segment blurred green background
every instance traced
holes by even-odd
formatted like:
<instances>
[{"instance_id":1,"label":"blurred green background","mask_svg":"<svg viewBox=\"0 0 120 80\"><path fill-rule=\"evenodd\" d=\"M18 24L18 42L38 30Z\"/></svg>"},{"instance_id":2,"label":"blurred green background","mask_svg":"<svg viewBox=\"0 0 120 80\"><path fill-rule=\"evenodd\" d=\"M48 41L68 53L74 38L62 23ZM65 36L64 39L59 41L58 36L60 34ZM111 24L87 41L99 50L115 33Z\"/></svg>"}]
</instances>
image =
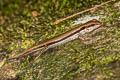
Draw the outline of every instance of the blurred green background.
<instances>
[{"instance_id":1,"label":"blurred green background","mask_svg":"<svg viewBox=\"0 0 120 80\"><path fill-rule=\"evenodd\" d=\"M63 18L78 12L92 7L98 4L100 4L108 0L73 0L0 0L0 80L119 80L120 78L119 73L120 75L120 37L120 1L118 0L115 1L100 7L91 13L92 12L88 12L65 21L61 23L56 25L52 25L53 22L61 18ZM72 27L73 21L77 20L79 18L84 17L84 15L97 16L101 15L105 17L100 19L100 21L104 23L103 28L104 29L95 35L101 35L105 37L99 40L94 43L86 45L82 43L78 40L75 40L71 42L61 46L54 48L42 55L40 57L37 61L34 61L35 56L29 56L20 58L19 60L7 61L8 57L18 54L24 50L28 48L38 44L42 41L46 40L63 33L71 29Z\"/></svg>"}]
</instances>

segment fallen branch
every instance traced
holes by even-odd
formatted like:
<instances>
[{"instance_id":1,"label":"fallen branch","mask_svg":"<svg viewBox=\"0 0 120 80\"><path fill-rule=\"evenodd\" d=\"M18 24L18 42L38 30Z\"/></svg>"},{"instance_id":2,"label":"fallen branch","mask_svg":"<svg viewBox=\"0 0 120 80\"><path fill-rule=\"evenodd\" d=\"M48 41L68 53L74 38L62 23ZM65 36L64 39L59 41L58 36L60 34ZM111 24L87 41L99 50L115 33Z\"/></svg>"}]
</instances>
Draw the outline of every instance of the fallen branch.
<instances>
[{"instance_id":1,"label":"fallen branch","mask_svg":"<svg viewBox=\"0 0 120 80\"><path fill-rule=\"evenodd\" d=\"M109 0L111 1L107 1L98 5L96 5L93 7L80 12L74 14L65 18L61 18L61 19L55 21L53 24L54 25L59 23L70 18L71 18L80 14L82 14L89 11L95 10L97 8L109 3L113 1L116 1L114 0Z\"/></svg>"}]
</instances>

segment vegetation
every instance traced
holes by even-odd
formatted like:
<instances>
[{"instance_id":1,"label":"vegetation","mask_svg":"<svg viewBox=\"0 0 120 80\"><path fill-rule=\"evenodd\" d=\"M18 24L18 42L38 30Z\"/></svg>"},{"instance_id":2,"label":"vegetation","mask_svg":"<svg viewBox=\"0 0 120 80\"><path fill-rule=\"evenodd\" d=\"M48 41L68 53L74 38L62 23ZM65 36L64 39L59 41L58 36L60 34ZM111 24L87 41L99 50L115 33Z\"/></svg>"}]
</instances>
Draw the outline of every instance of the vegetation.
<instances>
[{"instance_id":1,"label":"vegetation","mask_svg":"<svg viewBox=\"0 0 120 80\"><path fill-rule=\"evenodd\" d=\"M0 61L0 79L3 80L13 79L20 80L76 80L85 80L83 79L92 80L119 80L120 66L119 62L120 62L120 27L120 4L119 0L103 6L92 12L93 13L90 12L80 15L56 25L52 25L53 22L58 19L63 18L70 15L75 13L89 8L95 6L93 5L99 4L108 0L85 0L83 1L77 0L25 0L1 0L0 5ZM7 59L12 56L18 54L24 50L27 49L32 46L39 44L40 42L48 39L63 33L73 27L70 25L77 19L84 16L85 15L89 15L93 16L98 15L102 15L106 17L99 20L104 23L103 30L97 33L95 36L101 35L105 37L103 38L102 38L94 43L86 45L79 41L80 40L75 40L71 42L61 46L52 49L40 56L39 60L34 61L35 56L31 55L32 56L23 57L16 61L17 60L8 61Z\"/></svg>"}]
</instances>

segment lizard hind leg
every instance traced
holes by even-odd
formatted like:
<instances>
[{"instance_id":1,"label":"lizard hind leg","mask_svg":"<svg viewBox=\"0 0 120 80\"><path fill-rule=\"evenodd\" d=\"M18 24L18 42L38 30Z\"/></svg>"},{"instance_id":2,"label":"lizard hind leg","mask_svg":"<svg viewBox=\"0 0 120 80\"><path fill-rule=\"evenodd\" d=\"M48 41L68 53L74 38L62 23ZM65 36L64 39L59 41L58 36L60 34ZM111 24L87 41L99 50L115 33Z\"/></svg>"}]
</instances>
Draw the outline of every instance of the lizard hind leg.
<instances>
[{"instance_id":1,"label":"lizard hind leg","mask_svg":"<svg viewBox=\"0 0 120 80\"><path fill-rule=\"evenodd\" d=\"M37 60L41 55L43 53L48 49L48 46L45 46L39 53L39 55L33 60Z\"/></svg>"}]
</instances>

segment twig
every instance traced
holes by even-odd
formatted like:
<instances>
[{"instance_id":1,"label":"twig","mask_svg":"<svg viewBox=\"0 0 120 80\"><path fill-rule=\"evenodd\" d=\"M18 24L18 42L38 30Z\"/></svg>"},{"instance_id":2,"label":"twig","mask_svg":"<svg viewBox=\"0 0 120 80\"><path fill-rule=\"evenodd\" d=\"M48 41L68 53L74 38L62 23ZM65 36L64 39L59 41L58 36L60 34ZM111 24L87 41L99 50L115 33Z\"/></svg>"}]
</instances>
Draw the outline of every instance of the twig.
<instances>
[{"instance_id":1,"label":"twig","mask_svg":"<svg viewBox=\"0 0 120 80\"><path fill-rule=\"evenodd\" d=\"M93 7L82 11L69 16L65 18L60 18L62 19L57 20L53 23L54 24L52 25L57 24L63 21L73 17L76 16L80 14L82 14L89 11L94 10L99 7L109 3L113 1L116 1L114 0L109 0L111 1L107 1L98 5L96 5Z\"/></svg>"}]
</instances>

